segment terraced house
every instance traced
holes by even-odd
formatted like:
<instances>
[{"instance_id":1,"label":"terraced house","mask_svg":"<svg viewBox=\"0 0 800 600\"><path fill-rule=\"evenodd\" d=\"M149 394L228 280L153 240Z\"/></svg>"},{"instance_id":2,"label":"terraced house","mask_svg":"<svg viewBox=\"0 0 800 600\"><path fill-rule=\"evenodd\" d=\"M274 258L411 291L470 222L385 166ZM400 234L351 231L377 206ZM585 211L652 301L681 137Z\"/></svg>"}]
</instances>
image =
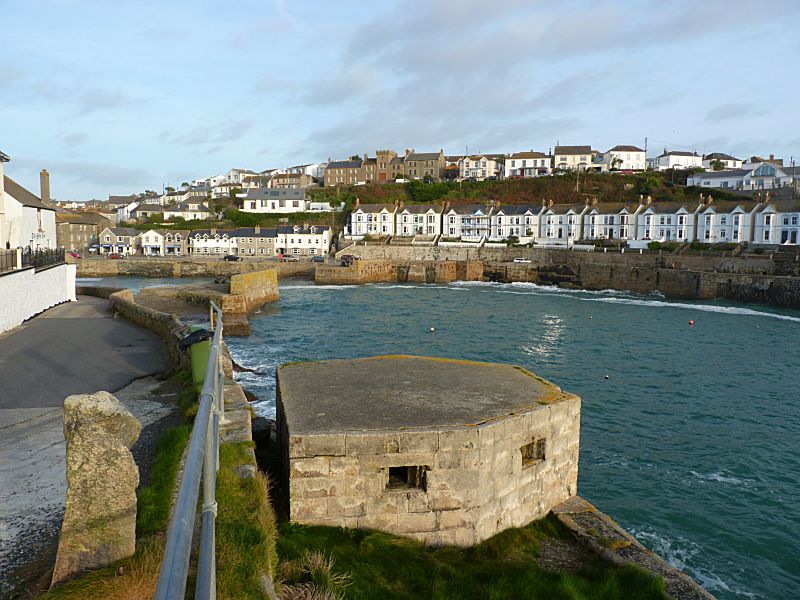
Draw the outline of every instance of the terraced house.
<instances>
[{"instance_id":1,"label":"terraced house","mask_svg":"<svg viewBox=\"0 0 800 600\"><path fill-rule=\"evenodd\" d=\"M137 239L139 232L133 228L117 227L106 227L100 234L98 242L98 250L100 254L116 253L125 256L136 253L137 249Z\"/></svg>"},{"instance_id":2,"label":"terraced house","mask_svg":"<svg viewBox=\"0 0 800 600\"><path fill-rule=\"evenodd\" d=\"M703 208L703 204L686 205L675 202L648 202L638 217L636 240L667 241L690 242L695 240L696 223L698 214Z\"/></svg>"},{"instance_id":3,"label":"terraced house","mask_svg":"<svg viewBox=\"0 0 800 600\"><path fill-rule=\"evenodd\" d=\"M365 236L383 236L394 235L395 214L397 210L397 205L393 204L363 204L357 199L352 212L351 213L349 231L346 236L353 239L361 239Z\"/></svg>"},{"instance_id":4,"label":"terraced house","mask_svg":"<svg viewBox=\"0 0 800 600\"><path fill-rule=\"evenodd\" d=\"M67 213L59 212L55 214L56 222L56 234L57 246L68 250L81 252L86 250L97 243L100 232L110 225L110 220L97 213L91 212Z\"/></svg>"},{"instance_id":5,"label":"terraced house","mask_svg":"<svg viewBox=\"0 0 800 600\"><path fill-rule=\"evenodd\" d=\"M541 229L541 237L544 242L556 244L570 244L581 239L583 228L583 217L589 210L589 206L585 204L554 204L551 200L544 208L540 217Z\"/></svg>"},{"instance_id":6,"label":"terraced house","mask_svg":"<svg viewBox=\"0 0 800 600\"><path fill-rule=\"evenodd\" d=\"M696 240L706 243L736 243L752 241L756 215L764 205L760 203L748 203L733 201L715 201L710 198L697 214Z\"/></svg>"},{"instance_id":7,"label":"terraced house","mask_svg":"<svg viewBox=\"0 0 800 600\"><path fill-rule=\"evenodd\" d=\"M544 210L543 205L502 205L493 211L491 218L492 227L490 238L496 240L505 240L513 236L519 239L520 243L528 243L539 237L540 217Z\"/></svg>"},{"instance_id":8,"label":"terraced house","mask_svg":"<svg viewBox=\"0 0 800 600\"><path fill-rule=\"evenodd\" d=\"M304 224L304 225L283 226L277 228L276 253L300 256L317 256L324 255L329 251L331 240L331 230L329 226L325 226Z\"/></svg>"},{"instance_id":9,"label":"terraced house","mask_svg":"<svg viewBox=\"0 0 800 600\"><path fill-rule=\"evenodd\" d=\"M276 244L278 236L276 228L263 228L258 226L247 228L240 228L235 231L236 242L237 246L237 254L241 256L270 257L276 255Z\"/></svg>"},{"instance_id":10,"label":"terraced house","mask_svg":"<svg viewBox=\"0 0 800 600\"><path fill-rule=\"evenodd\" d=\"M473 204L464 204L462 205L453 205L446 209L443 216L443 237L471 242L478 242L489 238L492 231L492 207Z\"/></svg>"},{"instance_id":11,"label":"terraced house","mask_svg":"<svg viewBox=\"0 0 800 600\"><path fill-rule=\"evenodd\" d=\"M405 205L401 203L396 213L395 231L397 236L437 236L441 233L443 206L434 204L417 204Z\"/></svg>"},{"instance_id":12,"label":"terraced house","mask_svg":"<svg viewBox=\"0 0 800 600\"><path fill-rule=\"evenodd\" d=\"M324 179L324 183L325 187L332 187L346 185L353 185L364 182L365 178L361 159L356 157L345 161L335 161L329 162L325 170Z\"/></svg>"},{"instance_id":13,"label":"terraced house","mask_svg":"<svg viewBox=\"0 0 800 600\"><path fill-rule=\"evenodd\" d=\"M188 240L188 249L190 254L195 255L233 255L237 254L237 243L236 230L224 230L214 228L210 229L195 230L190 233Z\"/></svg>"},{"instance_id":14,"label":"terraced house","mask_svg":"<svg viewBox=\"0 0 800 600\"><path fill-rule=\"evenodd\" d=\"M623 203L604 203L600 205L593 203L583 217L583 229L582 238L588 240L625 240L632 239L635 235L637 218L644 208L643 204L630 205Z\"/></svg>"}]
</instances>

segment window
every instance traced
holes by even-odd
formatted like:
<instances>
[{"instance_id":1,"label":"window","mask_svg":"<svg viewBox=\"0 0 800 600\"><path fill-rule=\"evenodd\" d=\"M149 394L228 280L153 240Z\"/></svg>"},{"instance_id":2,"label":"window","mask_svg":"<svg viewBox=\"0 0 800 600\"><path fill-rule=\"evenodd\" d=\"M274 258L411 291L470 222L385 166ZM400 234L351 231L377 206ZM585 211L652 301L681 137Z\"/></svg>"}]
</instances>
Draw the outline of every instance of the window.
<instances>
[{"instance_id":1,"label":"window","mask_svg":"<svg viewBox=\"0 0 800 600\"><path fill-rule=\"evenodd\" d=\"M546 439L542 438L543 439L535 439L520 448L520 450L522 457L522 468L527 468L544 462L546 458Z\"/></svg>"},{"instance_id":2,"label":"window","mask_svg":"<svg viewBox=\"0 0 800 600\"><path fill-rule=\"evenodd\" d=\"M412 488L426 490L426 474L429 469L429 466L401 466L397 467L388 467L388 478L386 486L386 490L404 490Z\"/></svg>"}]
</instances>

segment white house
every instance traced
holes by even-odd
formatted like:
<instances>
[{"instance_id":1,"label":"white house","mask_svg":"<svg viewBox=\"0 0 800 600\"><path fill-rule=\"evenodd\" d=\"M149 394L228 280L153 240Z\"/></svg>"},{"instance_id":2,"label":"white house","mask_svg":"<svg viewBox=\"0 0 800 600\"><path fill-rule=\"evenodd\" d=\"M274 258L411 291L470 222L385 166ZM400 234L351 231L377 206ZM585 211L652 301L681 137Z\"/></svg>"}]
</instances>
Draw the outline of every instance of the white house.
<instances>
[{"instance_id":1,"label":"white house","mask_svg":"<svg viewBox=\"0 0 800 600\"><path fill-rule=\"evenodd\" d=\"M788 199L784 200L771 200L761 205L755 217L753 243L758 244L788 244L795 245L800 244L800 199Z\"/></svg>"},{"instance_id":2,"label":"white house","mask_svg":"<svg viewBox=\"0 0 800 600\"><path fill-rule=\"evenodd\" d=\"M55 209L47 205L38 197L3 173L3 164L9 161L8 156L0 152L0 248L12 248L51 249L57 247Z\"/></svg>"},{"instance_id":3,"label":"white house","mask_svg":"<svg viewBox=\"0 0 800 600\"><path fill-rule=\"evenodd\" d=\"M789 186L794 184L794 170L790 167L781 167L768 162L744 164L743 168L719 171L709 171L695 174L687 178L687 185L709 188L729 189L739 191L771 190Z\"/></svg>"},{"instance_id":4,"label":"white house","mask_svg":"<svg viewBox=\"0 0 800 600\"><path fill-rule=\"evenodd\" d=\"M528 243L540 237L540 216L544 210L543 205L502 205L491 213L491 227L490 240L505 240L512 236L517 237L521 243Z\"/></svg>"},{"instance_id":5,"label":"white house","mask_svg":"<svg viewBox=\"0 0 800 600\"><path fill-rule=\"evenodd\" d=\"M228 198L234 190L242 190L242 183L237 183L229 182L225 181L216 185L212 187L212 198Z\"/></svg>"},{"instance_id":6,"label":"white house","mask_svg":"<svg viewBox=\"0 0 800 600\"><path fill-rule=\"evenodd\" d=\"M348 237L355 239L361 239L367 235L379 236L394 235L395 214L398 207L394 204L363 204L357 199L350 218L350 225Z\"/></svg>"},{"instance_id":7,"label":"white house","mask_svg":"<svg viewBox=\"0 0 800 600\"><path fill-rule=\"evenodd\" d=\"M556 146L553 155L554 168L561 170L585 170L591 167L593 156L593 152L590 146Z\"/></svg>"},{"instance_id":8,"label":"white house","mask_svg":"<svg viewBox=\"0 0 800 600\"><path fill-rule=\"evenodd\" d=\"M473 155L464 157L458 161L460 179L473 179L477 181L482 181L490 177L496 177L498 173L498 168L497 163L493 158L482 155Z\"/></svg>"},{"instance_id":9,"label":"white house","mask_svg":"<svg viewBox=\"0 0 800 600\"><path fill-rule=\"evenodd\" d=\"M286 173L291 174L304 174L314 178L320 178L320 167L321 163L307 163L309 164L298 165L286 168Z\"/></svg>"},{"instance_id":10,"label":"white house","mask_svg":"<svg viewBox=\"0 0 800 600\"><path fill-rule=\"evenodd\" d=\"M583 218L583 233L582 238L588 240L613 239L622 240L632 239L635 235L637 217L644 208L642 204L631 206L621 203L604 203L600 205L592 205Z\"/></svg>"},{"instance_id":11,"label":"white house","mask_svg":"<svg viewBox=\"0 0 800 600\"><path fill-rule=\"evenodd\" d=\"M535 177L549 175L552 173L552 157L541 152L532 151L514 153L507 157L504 163L504 178L516 178Z\"/></svg>"},{"instance_id":12,"label":"white house","mask_svg":"<svg viewBox=\"0 0 800 600\"><path fill-rule=\"evenodd\" d=\"M697 214L696 241L713 244L720 243L739 243L752 241L753 231L756 216L763 205L760 203L728 201L715 201L709 197L707 202Z\"/></svg>"},{"instance_id":13,"label":"white house","mask_svg":"<svg viewBox=\"0 0 800 600\"><path fill-rule=\"evenodd\" d=\"M695 152L681 151L667 151L665 147L663 154L647 160L648 167L659 171L670 169L679 169L702 168L702 157Z\"/></svg>"},{"instance_id":14,"label":"white house","mask_svg":"<svg viewBox=\"0 0 800 600\"><path fill-rule=\"evenodd\" d=\"M245 177L253 175L257 175L257 173L249 169L245 169L233 168L225 176L225 182L233 184L241 185L244 181Z\"/></svg>"},{"instance_id":15,"label":"white house","mask_svg":"<svg viewBox=\"0 0 800 600\"><path fill-rule=\"evenodd\" d=\"M589 206L585 204L555 204L551 201L543 210L540 217L541 230L540 241L545 243L570 245L581 239L583 228L583 217L589 211Z\"/></svg>"},{"instance_id":16,"label":"white house","mask_svg":"<svg viewBox=\"0 0 800 600\"><path fill-rule=\"evenodd\" d=\"M243 200L242 211L253 213L288 213L305 212L310 209L310 202L306 197L305 189L282 189L260 188L249 190Z\"/></svg>"},{"instance_id":17,"label":"white house","mask_svg":"<svg viewBox=\"0 0 800 600\"><path fill-rule=\"evenodd\" d=\"M188 237L188 250L191 255L232 255L237 254L237 243L236 230L220 230L212 227L212 229L196 230L192 231Z\"/></svg>"},{"instance_id":18,"label":"white house","mask_svg":"<svg viewBox=\"0 0 800 600\"><path fill-rule=\"evenodd\" d=\"M643 171L648 167L644 150L632 145L618 145L605 152L598 155L593 162L593 166L597 166L599 170L603 172L610 171Z\"/></svg>"},{"instance_id":19,"label":"white house","mask_svg":"<svg viewBox=\"0 0 800 600\"><path fill-rule=\"evenodd\" d=\"M676 202L651 202L644 207L637 220L636 240L690 242L695 240L696 216L703 207L701 204L687 206Z\"/></svg>"},{"instance_id":20,"label":"white house","mask_svg":"<svg viewBox=\"0 0 800 600\"><path fill-rule=\"evenodd\" d=\"M492 232L492 224L491 220L492 208L485 206L473 204L451 205L443 214L443 236L449 238L456 238L466 241L478 242L489 238Z\"/></svg>"},{"instance_id":21,"label":"white house","mask_svg":"<svg viewBox=\"0 0 800 600\"><path fill-rule=\"evenodd\" d=\"M442 218L443 206L432 204L413 204L407 205L401 204L398 209L395 215L395 231L397 236L435 236L441 234L442 230Z\"/></svg>"},{"instance_id":22,"label":"white house","mask_svg":"<svg viewBox=\"0 0 800 600\"><path fill-rule=\"evenodd\" d=\"M141 254L148 256L164 256L164 236L162 232L154 229L151 229L138 234L138 245L141 250Z\"/></svg>"},{"instance_id":23,"label":"white house","mask_svg":"<svg viewBox=\"0 0 800 600\"><path fill-rule=\"evenodd\" d=\"M304 224L304 225L283 226L277 228L277 240L275 245L276 253L294 255L325 255L329 251L331 240L331 231L329 226L313 225Z\"/></svg>"},{"instance_id":24,"label":"white house","mask_svg":"<svg viewBox=\"0 0 800 600\"><path fill-rule=\"evenodd\" d=\"M211 217L211 213L207 206L205 205L196 198L191 198L190 200L173 205L164 208L163 214L164 220L181 218L187 221L194 220L204 220Z\"/></svg>"},{"instance_id":25,"label":"white house","mask_svg":"<svg viewBox=\"0 0 800 600\"><path fill-rule=\"evenodd\" d=\"M702 165L707 171L714 171L716 166L721 166L718 170L725 170L738 169L742 168L743 162L742 160L721 152L715 152L703 156Z\"/></svg>"}]
</instances>

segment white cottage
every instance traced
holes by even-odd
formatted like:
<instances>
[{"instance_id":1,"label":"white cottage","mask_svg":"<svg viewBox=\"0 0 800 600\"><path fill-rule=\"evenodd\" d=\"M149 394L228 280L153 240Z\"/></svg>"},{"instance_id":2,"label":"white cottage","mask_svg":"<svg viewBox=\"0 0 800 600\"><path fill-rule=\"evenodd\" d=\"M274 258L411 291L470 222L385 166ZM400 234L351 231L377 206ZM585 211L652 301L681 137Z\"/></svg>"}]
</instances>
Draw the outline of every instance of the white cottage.
<instances>
[{"instance_id":1,"label":"white cottage","mask_svg":"<svg viewBox=\"0 0 800 600\"><path fill-rule=\"evenodd\" d=\"M695 240L696 216L703 207L700 203L688 206L677 202L651 202L644 206L637 219L637 230L635 239L651 241L667 241L690 242Z\"/></svg>"},{"instance_id":2,"label":"white cottage","mask_svg":"<svg viewBox=\"0 0 800 600\"><path fill-rule=\"evenodd\" d=\"M795 245L800 244L800 199L787 199L783 200L771 200L761 205L755 217L753 243L758 244L778 244Z\"/></svg>"},{"instance_id":3,"label":"white cottage","mask_svg":"<svg viewBox=\"0 0 800 600\"><path fill-rule=\"evenodd\" d=\"M395 216L397 209L397 205L393 204L363 204L357 199L353 210L351 214L349 232L347 237L354 239L361 239L367 235L378 236L394 235Z\"/></svg>"},{"instance_id":4,"label":"white cottage","mask_svg":"<svg viewBox=\"0 0 800 600\"><path fill-rule=\"evenodd\" d=\"M592 205L584 216L583 221L583 233L582 238L588 240L628 240L634 237L636 229L636 220L644 208L643 204L629 205L622 203L604 203L599 205Z\"/></svg>"},{"instance_id":5,"label":"white cottage","mask_svg":"<svg viewBox=\"0 0 800 600\"><path fill-rule=\"evenodd\" d=\"M452 205L445 212L443 216L443 237L460 239L464 241L478 242L488 238L491 234L491 220L492 208L473 204Z\"/></svg>"},{"instance_id":6,"label":"white cottage","mask_svg":"<svg viewBox=\"0 0 800 600\"><path fill-rule=\"evenodd\" d=\"M755 218L763 204L747 201L714 201L711 197L701 208L697 216L696 241L713 244L720 243L738 243L752 241Z\"/></svg>"},{"instance_id":7,"label":"white cottage","mask_svg":"<svg viewBox=\"0 0 800 600\"><path fill-rule=\"evenodd\" d=\"M432 204L413 204L407 205L401 204L398 209L395 215L395 234L398 236L435 236L442 233L442 218L443 206Z\"/></svg>"},{"instance_id":8,"label":"white cottage","mask_svg":"<svg viewBox=\"0 0 800 600\"><path fill-rule=\"evenodd\" d=\"M503 205L494 210L491 216L491 240L505 240L512 236L517 237L521 243L528 243L540 237L540 216L544 211L544 207L540 205Z\"/></svg>"},{"instance_id":9,"label":"white cottage","mask_svg":"<svg viewBox=\"0 0 800 600\"><path fill-rule=\"evenodd\" d=\"M212 228L213 229L196 230L192 231L188 238L188 249L190 254L195 255L232 255L237 254L237 243L236 230L224 230Z\"/></svg>"},{"instance_id":10,"label":"white cottage","mask_svg":"<svg viewBox=\"0 0 800 600\"><path fill-rule=\"evenodd\" d=\"M541 227L541 241L545 243L570 245L581 239L584 215L589 211L589 206L585 204L555 204L551 201L544 209L540 217Z\"/></svg>"},{"instance_id":11,"label":"white cottage","mask_svg":"<svg viewBox=\"0 0 800 600\"><path fill-rule=\"evenodd\" d=\"M512 154L505 159L504 164L504 178L524 178L550 175L552 172L552 157L543 153L531 150L527 152L520 152Z\"/></svg>"},{"instance_id":12,"label":"white cottage","mask_svg":"<svg viewBox=\"0 0 800 600\"><path fill-rule=\"evenodd\" d=\"M57 247L55 209L45 203L38 197L9 177L3 174L3 163L8 161L8 157L0 152L0 248L11 248L52 249Z\"/></svg>"},{"instance_id":13,"label":"white cottage","mask_svg":"<svg viewBox=\"0 0 800 600\"><path fill-rule=\"evenodd\" d=\"M308 256L321 256L327 254L331 241L331 231L329 226L303 224L303 226L298 225L278 227L275 249L277 254Z\"/></svg>"},{"instance_id":14,"label":"white cottage","mask_svg":"<svg viewBox=\"0 0 800 600\"><path fill-rule=\"evenodd\" d=\"M679 169L702 168L702 157L695 152L681 151L667 151L665 147L663 154L647 160L648 167L660 171L670 169Z\"/></svg>"}]
</instances>

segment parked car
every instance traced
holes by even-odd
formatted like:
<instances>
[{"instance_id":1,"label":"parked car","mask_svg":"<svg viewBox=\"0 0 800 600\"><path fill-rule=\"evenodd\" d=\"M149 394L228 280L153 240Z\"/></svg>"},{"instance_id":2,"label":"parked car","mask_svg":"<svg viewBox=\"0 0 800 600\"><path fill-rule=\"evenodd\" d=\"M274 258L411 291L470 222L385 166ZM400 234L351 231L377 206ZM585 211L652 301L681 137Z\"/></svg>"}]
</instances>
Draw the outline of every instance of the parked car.
<instances>
[{"instance_id":1,"label":"parked car","mask_svg":"<svg viewBox=\"0 0 800 600\"><path fill-rule=\"evenodd\" d=\"M323 256L314 256L311 258L311 262L316 263L324 263L325 257Z\"/></svg>"},{"instance_id":2,"label":"parked car","mask_svg":"<svg viewBox=\"0 0 800 600\"><path fill-rule=\"evenodd\" d=\"M242 257L234 255L225 255L222 260L229 261L241 261Z\"/></svg>"},{"instance_id":3,"label":"parked car","mask_svg":"<svg viewBox=\"0 0 800 600\"><path fill-rule=\"evenodd\" d=\"M299 257L291 255L284 255L281 260L284 262L299 262Z\"/></svg>"},{"instance_id":4,"label":"parked car","mask_svg":"<svg viewBox=\"0 0 800 600\"><path fill-rule=\"evenodd\" d=\"M70 256L74 259L80 259L83 257L78 252L70 251L68 253L69 257Z\"/></svg>"},{"instance_id":5,"label":"parked car","mask_svg":"<svg viewBox=\"0 0 800 600\"><path fill-rule=\"evenodd\" d=\"M118 253L109 253L108 256L109 259L120 259L122 258L120 254Z\"/></svg>"},{"instance_id":6,"label":"parked car","mask_svg":"<svg viewBox=\"0 0 800 600\"><path fill-rule=\"evenodd\" d=\"M517 257L513 259L514 264L515 263L531 263L531 260L521 257Z\"/></svg>"}]
</instances>

